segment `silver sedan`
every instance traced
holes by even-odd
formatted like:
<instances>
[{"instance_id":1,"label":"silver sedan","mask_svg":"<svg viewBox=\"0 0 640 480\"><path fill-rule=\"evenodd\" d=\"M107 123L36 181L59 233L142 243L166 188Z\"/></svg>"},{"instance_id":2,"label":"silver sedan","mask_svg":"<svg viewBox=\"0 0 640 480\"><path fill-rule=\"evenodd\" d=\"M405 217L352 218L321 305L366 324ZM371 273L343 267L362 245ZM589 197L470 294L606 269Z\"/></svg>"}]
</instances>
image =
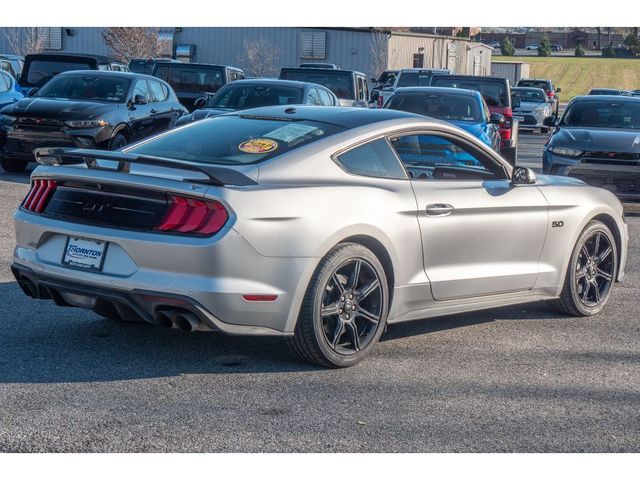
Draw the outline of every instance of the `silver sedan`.
<instances>
[{"instance_id":1,"label":"silver sedan","mask_svg":"<svg viewBox=\"0 0 640 480\"><path fill-rule=\"evenodd\" d=\"M53 149L36 150L39 167L33 172L31 190L15 214L17 242L11 270L25 293L34 298L52 300L59 305L87 308L118 321L142 321L190 331L214 330L232 334L285 336L294 352L304 360L328 367L349 367L368 355L388 324L544 299L565 314L580 316L597 314L608 301L613 284L624 276L628 235L621 204L613 194L568 177L536 176L531 170L514 167L471 135L448 123L400 111L321 107L290 106L255 109L196 122L133 145L120 152Z\"/></svg>"},{"instance_id":2,"label":"silver sedan","mask_svg":"<svg viewBox=\"0 0 640 480\"><path fill-rule=\"evenodd\" d=\"M543 124L545 119L554 115L554 105L548 97L545 91L541 88L525 87L514 87L511 90L514 117L519 121L519 129L540 129L542 133L547 133L550 129Z\"/></svg>"}]
</instances>

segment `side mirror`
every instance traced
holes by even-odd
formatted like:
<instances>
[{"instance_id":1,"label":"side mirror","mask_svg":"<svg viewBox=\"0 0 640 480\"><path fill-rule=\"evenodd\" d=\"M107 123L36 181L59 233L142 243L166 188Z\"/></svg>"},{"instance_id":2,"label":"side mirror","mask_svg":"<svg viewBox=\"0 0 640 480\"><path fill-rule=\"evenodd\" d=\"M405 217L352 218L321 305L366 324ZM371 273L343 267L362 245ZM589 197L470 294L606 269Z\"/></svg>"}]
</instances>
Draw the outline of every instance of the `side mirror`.
<instances>
[{"instance_id":1,"label":"side mirror","mask_svg":"<svg viewBox=\"0 0 640 480\"><path fill-rule=\"evenodd\" d=\"M512 107L514 107L516 108L521 106L521 103L520 98L516 97L512 97Z\"/></svg>"},{"instance_id":2,"label":"side mirror","mask_svg":"<svg viewBox=\"0 0 640 480\"><path fill-rule=\"evenodd\" d=\"M536 181L536 176L534 172L530 168L520 167L514 167L512 172L512 176L511 183L514 185L521 185L534 184Z\"/></svg>"},{"instance_id":3,"label":"side mirror","mask_svg":"<svg viewBox=\"0 0 640 480\"><path fill-rule=\"evenodd\" d=\"M558 87L557 89L556 87L556 93L560 93L562 90L562 89Z\"/></svg>"},{"instance_id":4,"label":"side mirror","mask_svg":"<svg viewBox=\"0 0 640 480\"><path fill-rule=\"evenodd\" d=\"M143 95L138 94L134 96L133 100L133 104L136 105L144 105L148 103L148 98Z\"/></svg>"},{"instance_id":5,"label":"side mirror","mask_svg":"<svg viewBox=\"0 0 640 480\"><path fill-rule=\"evenodd\" d=\"M194 106L197 110L198 109L205 107L207 102L207 97L199 97L201 98L197 98L194 102Z\"/></svg>"},{"instance_id":6,"label":"side mirror","mask_svg":"<svg viewBox=\"0 0 640 480\"><path fill-rule=\"evenodd\" d=\"M496 113L491 113L489 119L489 123L499 125L504 123L505 122L505 118L502 114Z\"/></svg>"},{"instance_id":7,"label":"side mirror","mask_svg":"<svg viewBox=\"0 0 640 480\"><path fill-rule=\"evenodd\" d=\"M550 117L546 117L543 121L543 125L546 126L551 127L555 127L557 124L556 117L552 116L548 116Z\"/></svg>"}]
</instances>

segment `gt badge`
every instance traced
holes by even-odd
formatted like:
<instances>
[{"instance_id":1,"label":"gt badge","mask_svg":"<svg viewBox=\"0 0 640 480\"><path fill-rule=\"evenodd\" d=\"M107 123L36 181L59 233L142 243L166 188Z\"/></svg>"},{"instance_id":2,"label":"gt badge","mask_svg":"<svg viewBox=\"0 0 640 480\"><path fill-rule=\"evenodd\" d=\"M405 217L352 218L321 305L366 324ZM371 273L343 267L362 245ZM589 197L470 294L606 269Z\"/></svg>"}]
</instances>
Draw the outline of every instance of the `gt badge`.
<instances>
[{"instance_id":1,"label":"gt badge","mask_svg":"<svg viewBox=\"0 0 640 480\"><path fill-rule=\"evenodd\" d=\"M268 153L273 151L278 148L278 143L274 140L264 138L248 140L242 143L238 147L238 149L245 153L258 154Z\"/></svg>"}]
</instances>

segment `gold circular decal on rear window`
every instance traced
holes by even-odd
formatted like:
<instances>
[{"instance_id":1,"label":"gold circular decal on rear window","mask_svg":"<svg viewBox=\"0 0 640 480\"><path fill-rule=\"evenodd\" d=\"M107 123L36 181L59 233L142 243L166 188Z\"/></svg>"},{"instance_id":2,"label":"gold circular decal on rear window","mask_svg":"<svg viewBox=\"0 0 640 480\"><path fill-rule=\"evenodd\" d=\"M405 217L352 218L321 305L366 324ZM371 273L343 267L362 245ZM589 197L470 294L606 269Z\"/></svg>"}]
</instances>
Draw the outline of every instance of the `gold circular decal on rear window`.
<instances>
[{"instance_id":1,"label":"gold circular decal on rear window","mask_svg":"<svg viewBox=\"0 0 640 480\"><path fill-rule=\"evenodd\" d=\"M238 147L238 149L245 153L258 154L268 153L273 151L278 148L278 143L274 140L264 138L248 140L242 143Z\"/></svg>"}]
</instances>

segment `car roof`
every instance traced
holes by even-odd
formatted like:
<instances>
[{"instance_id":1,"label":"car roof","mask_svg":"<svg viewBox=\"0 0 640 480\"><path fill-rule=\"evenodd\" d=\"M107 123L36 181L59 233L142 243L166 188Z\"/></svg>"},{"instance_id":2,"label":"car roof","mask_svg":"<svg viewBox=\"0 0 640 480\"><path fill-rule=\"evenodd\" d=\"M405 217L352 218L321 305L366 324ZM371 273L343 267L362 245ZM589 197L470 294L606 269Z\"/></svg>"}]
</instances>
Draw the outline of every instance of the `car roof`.
<instances>
[{"instance_id":1,"label":"car roof","mask_svg":"<svg viewBox=\"0 0 640 480\"><path fill-rule=\"evenodd\" d=\"M311 82L306 82L293 80L264 78L255 78L251 79L246 79L236 80L224 86L232 87L238 85L271 85L278 86L276 85L295 87L299 88L303 88L311 86L316 87L321 87L327 90L330 90L328 88L322 85Z\"/></svg>"},{"instance_id":2,"label":"car roof","mask_svg":"<svg viewBox=\"0 0 640 480\"><path fill-rule=\"evenodd\" d=\"M315 73L320 72L327 72L335 74L346 73L352 73L364 76L367 76L363 73L358 71L352 70L339 69L327 68L318 68L296 67L283 67L280 71L296 71L309 72L311 71Z\"/></svg>"},{"instance_id":3,"label":"car roof","mask_svg":"<svg viewBox=\"0 0 640 480\"><path fill-rule=\"evenodd\" d=\"M534 78L528 78L526 79L521 79L517 82L533 81L542 82L551 82L551 80L550 79Z\"/></svg>"},{"instance_id":4,"label":"car roof","mask_svg":"<svg viewBox=\"0 0 640 480\"><path fill-rule=\"evenodd\" d=\"M360 108L293 105L271 106L251 109L225 114L229 116L256 117L263 117L288 121L300 121L304 120L328 123L350 129L385 121L405 118L410 119L425 119L421 115L389 109L376 109Z\"/></svg>"},{"instance_id":5,"label":"car roof","mask_svg":"<svg viewBox=\"0 0 640 480\"><path fill-rule=\"evenodd\" d=\"M71 54L52 52L42 52L44 53L29 54L25 56L26 60L42 58L55 58L68 59L72 58L77 59L95 59L99 63L113 63L115 60L109 57L101 55L83 54L79 54L75 53Z\"/></svg>"},{"instance_id":6,"label":"car roof","mask_svg":"<svg viewBox=\"0 0 640 480\"><path fill-rule=\"evenodd\" d=\"M447 94L453 95L464 96L481 97L481 93L475 90L447 87L435 87L415 86L410 87L400 87L395 90L394 94L401 93L424 93Z\"/></svg>"},{"instance_id":7,"label":"car roof","mask_svg":"<svg viewBox=\"0 0 640 480\"><path fill-rule=\"evenodd\" d=\"M524 90L533 91L531 90L541 92L546 95L546 93L543 89L535 87L523 87L517 86L510 89L513 91L515 90L520 91L526 91Z\"/></svg>"},{"instance_id":8,"label":"car roof","mask_svg":"<svg viewBox=\"0 0 640 480\"><path fill-rule=\"evenodd\" d=\"M422 72L420 71L429 72L448 72L452 71L450 69L442 68L404 68L399 70L401 72Z\"/></svg>"},{"instance_id":9,"label":"car roof","mask_svg":"<svg viewBox=\"0 0 640 480\"><path fill-rule=\"evenodd\" d=\"M431 80L436 82L442 79L446 79L446 81L456 80L457 79L473 81L490 81L498 83L499 82L503 83L508 81L508 79L501 77L475 76L477 75L455 75L442 75L434 76Z\"/></svg>"},{"instance_id":10,"label":"car roof","mask_svg":"<svg viewBox=\"0 0 640 480\"><path fill-rule=\"evenodd\" d=\"M162 80L157 77L149 75L139 73L131 72L127 72L108 70L88 70L72 70L59 73L54 78L62 76L81 75L101 76L105 77L109 76L113 77L136 78L143 77L152 80Z\"/></svg>"},{"instance_id":11,"label":"car roof","mask_svg":"<svg viewBox=\"0 0 640 480\"><path fill-rule=\"evenodd\" d=\"M640 102L640 100L638 97L623 95L584 95L580 96L577 96L572 99L572 103L577 101L581 101L589 102L587 101L595 102L599 101L608 100L613 101L617 103L623 102L630 103L635 103Z\"/></svg>"}]
</instances>

